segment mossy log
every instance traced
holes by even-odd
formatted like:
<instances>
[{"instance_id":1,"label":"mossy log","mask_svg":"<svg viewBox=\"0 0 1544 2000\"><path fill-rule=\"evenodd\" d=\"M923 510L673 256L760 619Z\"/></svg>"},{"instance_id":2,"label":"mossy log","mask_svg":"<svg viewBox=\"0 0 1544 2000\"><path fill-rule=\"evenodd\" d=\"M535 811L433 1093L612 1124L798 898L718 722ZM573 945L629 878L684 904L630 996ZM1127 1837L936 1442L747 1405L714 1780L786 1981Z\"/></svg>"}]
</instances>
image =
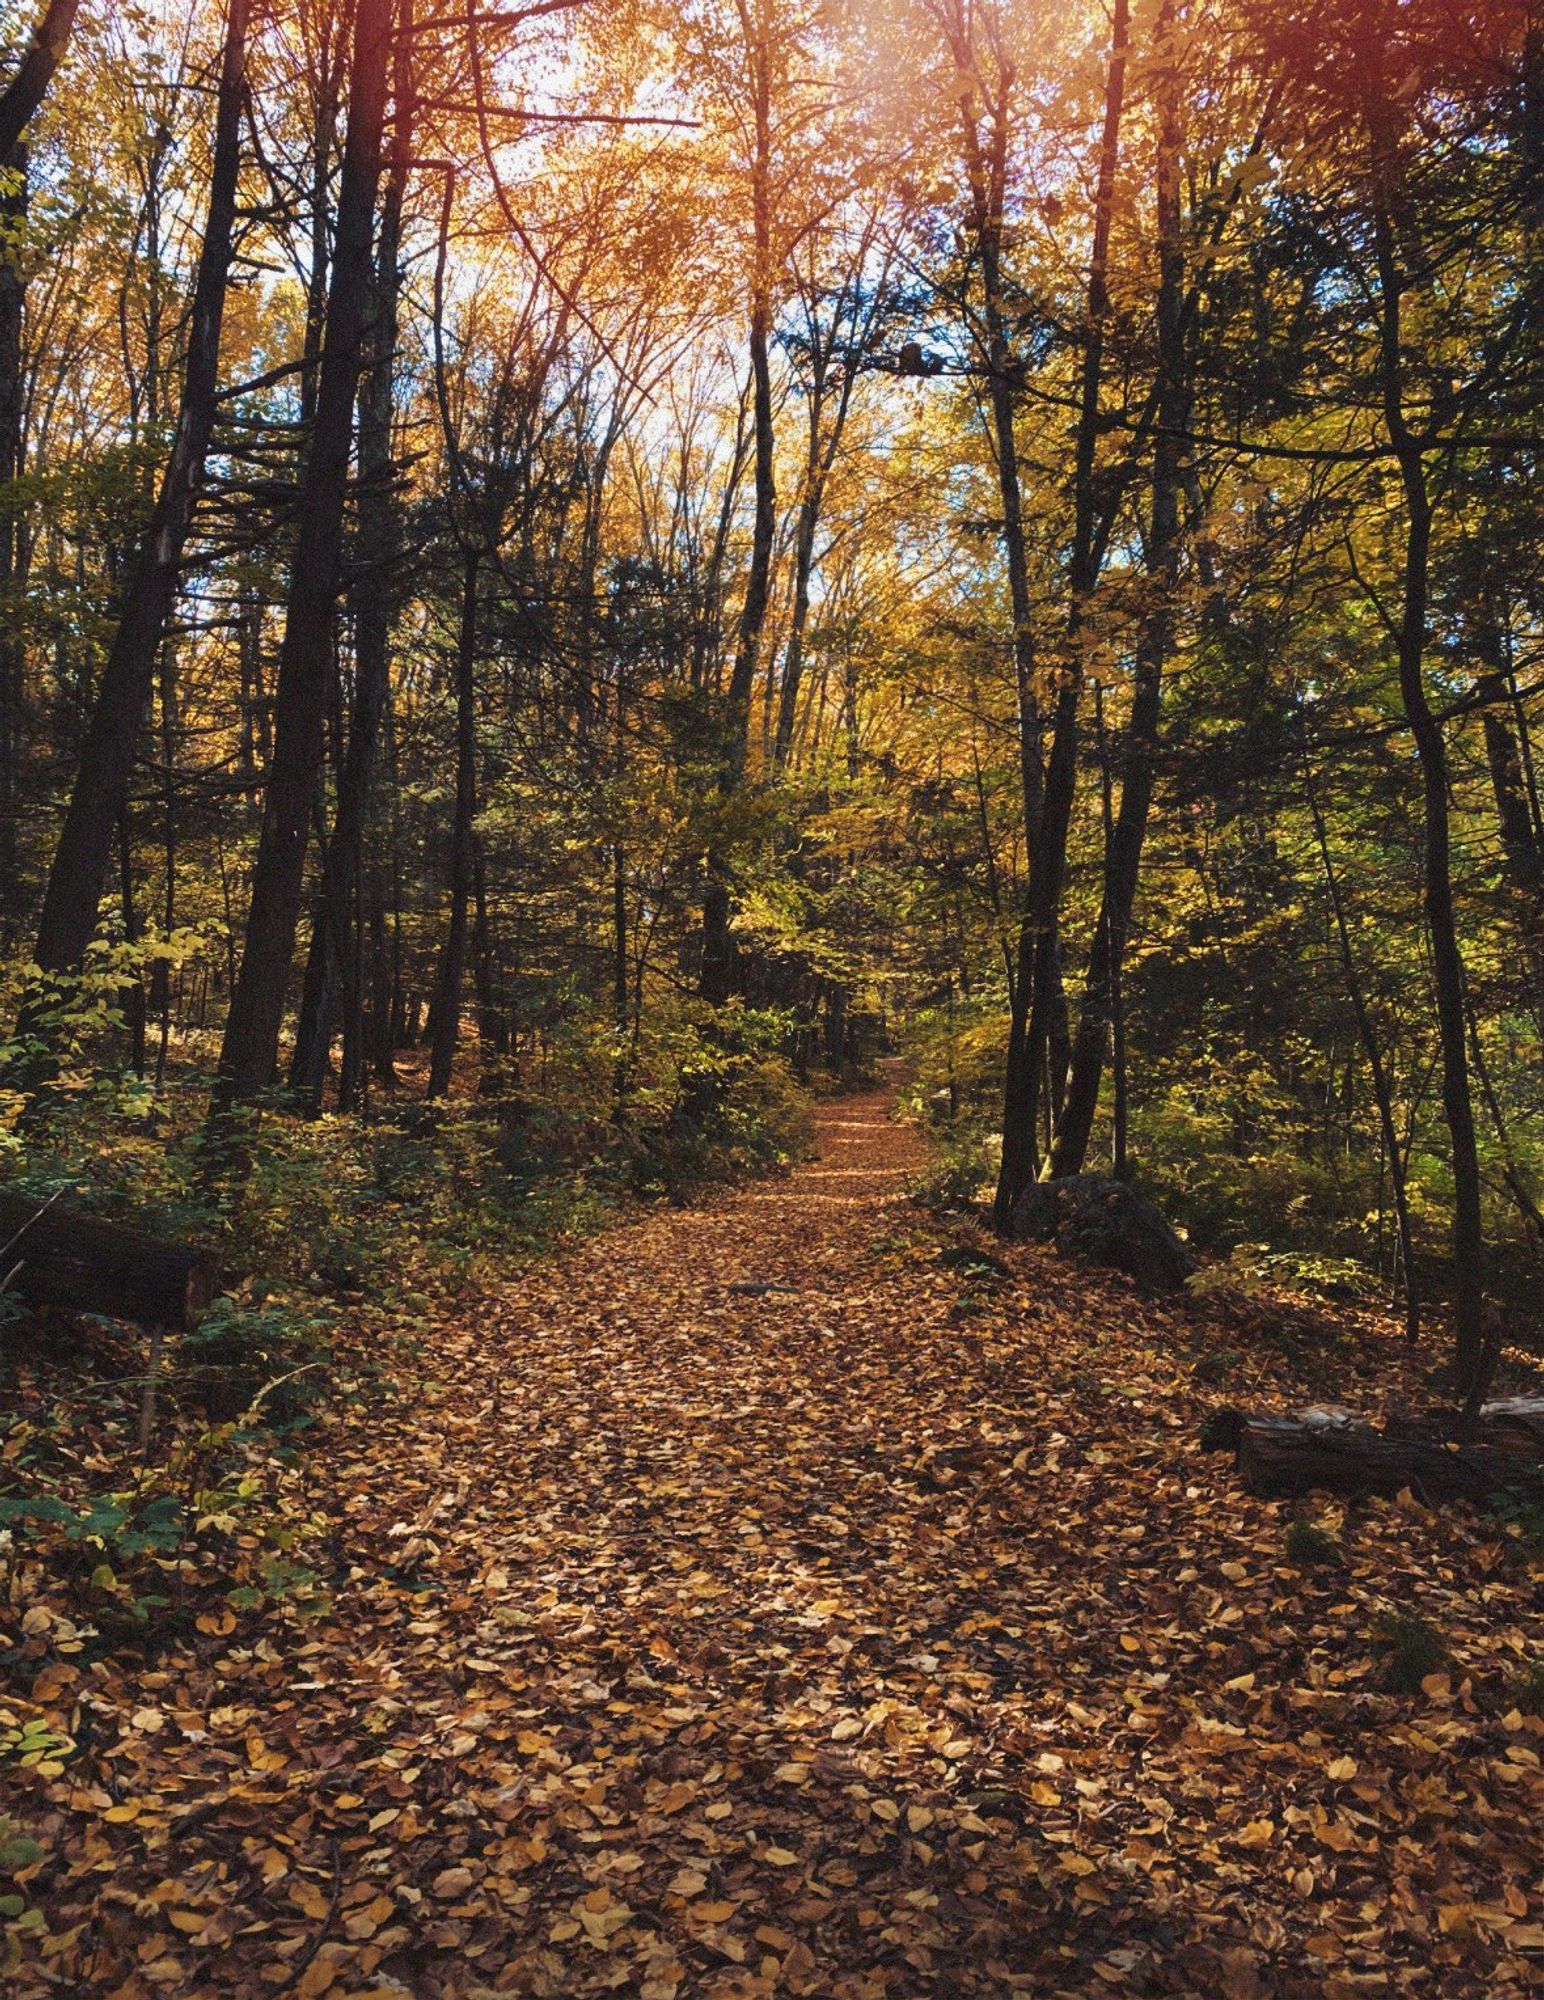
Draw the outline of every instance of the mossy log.
<instances>
[{"instance_id":1,"label":"mossy log","mask_svg":"<svg viewBox=\"0 0 1544 2000\"><path fill-rule=\"evenodd\" d=\"M92 1313L174 1331L185 1331L194 1326L216 1293L218 1265L208 1250L100 1220L60 1201L45 1202L11 1192L0 1192L0 1286L34 1307L47 1306Z\"/></svg>"}]
</instances>

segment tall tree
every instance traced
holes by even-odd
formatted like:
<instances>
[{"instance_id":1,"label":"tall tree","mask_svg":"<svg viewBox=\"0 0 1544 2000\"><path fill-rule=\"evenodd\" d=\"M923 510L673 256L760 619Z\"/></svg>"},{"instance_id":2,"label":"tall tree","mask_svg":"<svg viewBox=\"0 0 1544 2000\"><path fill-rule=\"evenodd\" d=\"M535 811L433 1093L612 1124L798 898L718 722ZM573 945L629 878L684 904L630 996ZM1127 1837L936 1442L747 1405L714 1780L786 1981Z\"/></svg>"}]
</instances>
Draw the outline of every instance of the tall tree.
<instances>
[{"instance_id":1,"label":"tall tree","mask_svg":"<svg viewBox=\"0 0 1544 2000\"><path fill-rule=\"evenodd\" d=\"M218 409L219 364L240 165L240 123L244 99L250 0L230 0L219 71L207 213L189 324L188 345L177 423L147 532L140 544L79 756L67 814L51 867L38 928L35 959L47 979L78 970L96 925L98 900L111 848L124 808L139 733L172 607Z\"/></svg>"},{"instance_id":2,"label":"tall tree","mask_svg":"<svg viewBox=\"0 0 1544 2000\"><path fill-rule=\"evenodd\" d=\"M1412 282L1401 253L1396 214L1410 211L1400 163L1400 113L1387 69L1387 13L1379 6L1366 23L1364 117L1376 287L1377 379L1388 445L1397 465L1404 502L1403 541L1395 635L1400 693L1421 769L1424 810L1424 898L1431 945L1442 1068L1442 1094L1450 1141L1454 1195L1452 1232L1455 1305L1455 1364L1461 1391L1469 1392L1479 1382L1484 1350L1485 1252L1480 1170L1469 1069L1464 970L1453 893L1448 757L1443 727L1433 710L1426 684L1431 546L1435 510L1425 443L1409 417L1405 309Z\"/></svg>"},{"instance_id":3,"label":"tall tree","mask_svg":"<svg viewBox=\"0 0 1544 2000\"><path fill-rule=\"evenodd\" d=\"M412 0L399 0L395 47L391 162L382 205L368 361L359 414L359 575L350 590L354 645L354 689L345 748L315 907L289 1080L299 1102L319 1110L340 996L343 1003L343 1059L339 1087L340 1109L353 1108L363 1090L363 985L356 891L381 726L390 699L391 619L398 591L393 565L402 540L401 501L394 484L392 430L402 282L403 205L413 148L414 110Z\"/></svg>"},{"instance_id":4,"label":"tall tree","mask_svg":"<svg viewBox=\"0 0 1544 2000\"><path fill-rule=\"evenodd\" d=\"M751 214L751 257L748 290L748 337L752 391L753 520L749 567L737 632L734 659L720 724L721 748L717 782L722 799L732 802L743 785L747 764L752 695L759 667L770 595L776 524L775 438L770 356L775 278L772 102L774 49L773 11L769 0L735 0L742 42L743 88L750 115L748 170ZM703 999L720 1006L732 995L735 967L730 860L722 835L709 848L704 892L699 988Z\"/></svg>"},{"instance_id":5,"label":"tall tree","mask_svg":"<svg viewBox=\"0 0 1544 2000\"><path fill-rule=\"evenodd\" d=\"M1037 1163L1040 1096L1059 993L1059 919L1077 774L1084 629L1102 561L1099 496L1095 484L1106 329L1110 310L1108 262L1129 50L1130 20L1128 0L1117 0L1112 19L1088 273L1073 470L1073 537L1068 569L1067 648L1060 669L1039 819L1029 830L1030 865L1020 937L1018 988L1028 988L1027 1006L1021 997L1023 1048L1015 1073L1017 1102L1005 1100L1002 1166L994 1206L999 1225L1005 1223ZM1165 4L1158 18L1159 61L1163 61L1171 11Z\"/></svg>"},{"instance_id":6,"label":"tall tree","mask_svg":"<svg viewBox=\"0 0 1544 2000\"><path fill-rule=\"evenodd\" d=\"M227 1017L214 1096L216 1112L254 1101L273 1081L303 889L304 869L323 757L326 710L332 674L335 618L342 581L345 505L355 408L369 314L376 198L382 158L393 9L391 0L357 0L349 72L347 133L342 164L320 371L296 521L274 711L274 745L240 966Z\"/></svg>"}]
</instances>

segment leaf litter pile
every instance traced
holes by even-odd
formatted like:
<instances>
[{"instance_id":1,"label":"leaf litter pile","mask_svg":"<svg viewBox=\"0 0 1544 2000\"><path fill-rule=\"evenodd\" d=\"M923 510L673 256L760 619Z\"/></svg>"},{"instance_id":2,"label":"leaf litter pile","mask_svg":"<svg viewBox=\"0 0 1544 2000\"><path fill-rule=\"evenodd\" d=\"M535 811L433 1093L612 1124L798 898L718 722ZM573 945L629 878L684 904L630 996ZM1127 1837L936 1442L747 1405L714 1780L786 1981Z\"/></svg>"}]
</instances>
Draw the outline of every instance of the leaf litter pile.
<instances>
[{"instance_id":1,"label":"leaf litter pile","mask_svg":"<svg viewBox=\"0 0 1544 2000\"><path fill-rule=\"evenodd\" d=\"M12 1934L15 1993L151 1996L807 1995L856 2000L892 1995L1522 1993L1544 1988L1544 1837L1538 1561L1516 1525L1397 1501L1295 1511L1238 1492L1230 1465L1196 1450L1199 1421L1216 1400L1299 1403L1318 1354L1344 1401L1368 1410L1416 1382L1384 1319L1337 1306L1335 1321L1193 1299L1163 1306L1040 1249L1009 1249L1005 1274L926 1221L906 1195L921 1152L876 1095L828 1108L819 1161L784 1179L646 1218L552 1259L424 1340L421 1381L372 1406L335 1407L305 1458L312 1505L327 1517L326 1608L318 1618L209 1617L147 1655L91 1654L46 1607L0 1607L0 1632L24 1667L0 1700L0 1725L69 1750L5 1761L5 1810L39 1845L17 1878L38 1920Z\"/></svg>"}]
</instances>

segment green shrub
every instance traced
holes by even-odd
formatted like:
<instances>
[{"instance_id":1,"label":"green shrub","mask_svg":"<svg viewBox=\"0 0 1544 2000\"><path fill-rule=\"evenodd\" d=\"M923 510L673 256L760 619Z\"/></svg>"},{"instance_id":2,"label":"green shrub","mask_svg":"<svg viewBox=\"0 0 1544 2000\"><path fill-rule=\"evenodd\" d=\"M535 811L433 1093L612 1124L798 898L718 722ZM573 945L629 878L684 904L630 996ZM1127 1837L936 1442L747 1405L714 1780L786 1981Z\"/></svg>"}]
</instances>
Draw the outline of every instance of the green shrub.
<instances>
[{"instance_id":1,"label":"green shrub","mask_svg":"<svg viewBox=\"0 0 1544 2000\"><path fill-rule=\"evenodd\" d=\"M1447 1663L1447 1649L1437 1629L1421 1615L1410 1613L1387 1613L1379 1621L1374 1633L1374 1650L1379 1662L1379 1679L1388 1691L1409 1695L1419 1693L1425 1677L1442 1670Z\"/></svg>"},{"instance_id":2,"label":"green shrub","mask_svg":"<svg viewBox=\"0 0 1544 2000\"><path fill-rule=\"evenodd\" d=\"M284 1430L298 1423L325 1389L329 1348L324 1314L272 1298L255 1303L228 1296L216 1299L196 1329L180 1337L176 1365L201 1392L211 1413L222 1420L245 1414L260 1397L262 1421L273 1430Z\"/></svg>"},{"instance_id":3,"label":"green shrub","mask_svg":"<svg viewBox=\"0 0 1544 2000\"><path fill-rule=\"evenodd\" d=\"M1298 1516L1289 1524L1285 1538L1285 1553L1288 1561L1301 1568L1322 1567L1339 1564L1344 1556L1338 1540L1326 1529L1302 1516Z\"/></svg>"}]
</instances>

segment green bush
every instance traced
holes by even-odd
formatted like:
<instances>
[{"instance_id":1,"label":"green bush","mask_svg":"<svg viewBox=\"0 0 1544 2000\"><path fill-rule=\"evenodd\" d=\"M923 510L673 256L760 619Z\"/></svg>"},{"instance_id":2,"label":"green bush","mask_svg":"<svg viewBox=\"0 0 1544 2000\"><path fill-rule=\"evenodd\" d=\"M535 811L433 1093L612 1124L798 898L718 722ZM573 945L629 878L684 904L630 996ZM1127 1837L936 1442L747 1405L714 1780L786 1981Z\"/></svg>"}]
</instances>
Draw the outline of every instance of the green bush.
<instances>
[{"instance_id":1,"label":"green bush","mask_svg":"<svg viewBox=\"0 0 1544 2000\"><path fill-rule=\"evenodd\" d=\"M1388 1691L1409 1695L1419 1693L1426 1677L1442 1670L1447 1663L1447 1650L1441 1636L1428 1620L1418 1614L1390 1612L1380 1619L1374 1633L1374 1650L1379 1662L1379 1679Z\"/></svg>"},{"instance_id":2,"label":"green bush","mask_svg":"<svg viewBox=\"0 0 1544 2000\"><path fill-rule=\"evenodd\" d=\"M1285 1553L1289 1562L1299 1567L1327 1567L1340 1563L1344 1556L1339 1542L1329 1531L1299 1515L1290 1523L1285 1536Z\"/></svg>"}]
</instances>

